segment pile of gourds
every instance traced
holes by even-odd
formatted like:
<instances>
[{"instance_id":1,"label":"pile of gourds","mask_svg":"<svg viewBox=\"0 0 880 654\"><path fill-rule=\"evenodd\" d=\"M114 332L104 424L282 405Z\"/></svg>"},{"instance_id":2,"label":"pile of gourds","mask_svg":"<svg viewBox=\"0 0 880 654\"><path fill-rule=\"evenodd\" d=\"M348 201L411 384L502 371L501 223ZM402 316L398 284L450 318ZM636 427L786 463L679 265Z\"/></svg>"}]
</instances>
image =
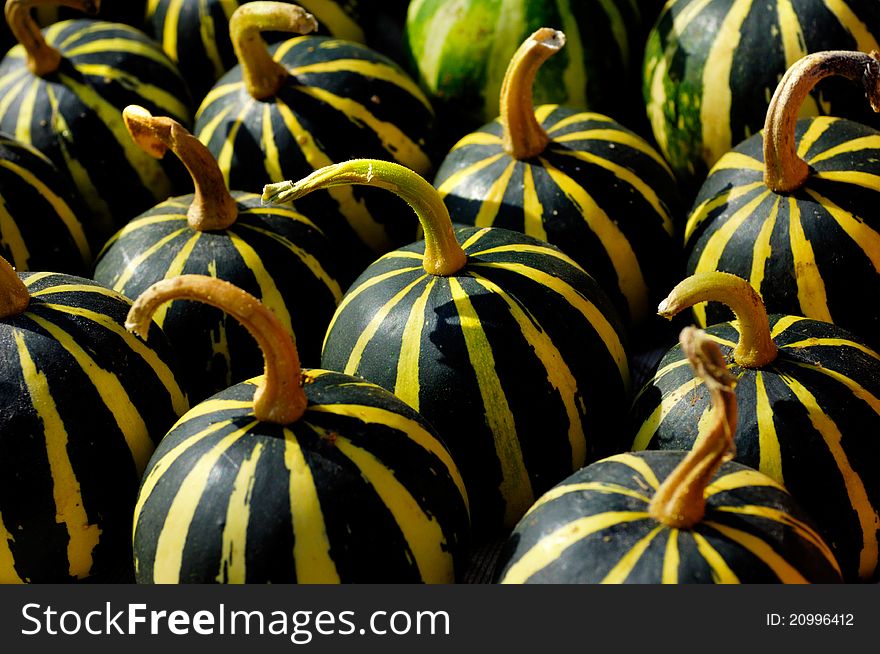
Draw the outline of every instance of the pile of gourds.
<instances>
[{"instance_id":1,"label":"pile of gourds","mask_svg":"<svg viewBox=\"0 0 880 654\"><path fill-rule=\"evenodd\" d=\"M880 12L868 0L710 3L695 0L543 2L440 1L6 0L0 91L0 583L95 582L180 583L804 583L877 581L880 564L880 223L874 211L880 190ZM491 579L469 572L494 554Z\"/></svg>"}]
</instances>

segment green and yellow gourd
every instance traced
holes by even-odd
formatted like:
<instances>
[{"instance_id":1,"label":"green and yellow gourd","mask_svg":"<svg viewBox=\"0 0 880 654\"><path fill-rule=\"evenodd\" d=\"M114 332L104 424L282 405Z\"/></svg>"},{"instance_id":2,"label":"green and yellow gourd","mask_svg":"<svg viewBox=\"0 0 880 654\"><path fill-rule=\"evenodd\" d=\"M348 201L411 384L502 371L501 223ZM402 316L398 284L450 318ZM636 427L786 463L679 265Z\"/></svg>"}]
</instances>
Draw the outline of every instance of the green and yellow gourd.
<instances>
[{"instance_id":1,"label":"green and yellow gourd","mask_svg":"<svg viewBox=\"0 0 880 654\"><path fill-rule=\"evenodd\" d=\"M634 0L568 0L553 2L542 0L515 0L511 2L472 0L412 0L408 10L405 37L413 68L440 116L460 134L476 129L499 115L499 96L505 71L512 56L527 36L544 25L564 31L569 40L569 48L545 66L535 80L535 97L539 104L556 103L618 116L632 106L627 91L632 69L630 54L639 18L638 3ZM637 96L638 83L634 83L632 96Z\"/></svg>"},{"instance_id":2,"label":"green and yellow gourd","mask_svg":"<svg viewBox=\"0 0 880 654\"><path fill-rule=\"evenodd\" d=\"M358 278L344 296L329 327L322 352L322 367L362 377L395 393L434 425L449 447L468 488L474 527L485 537L504 526L511 527L539 494L584 464L620 445L607 439L624 415L630 381L621 323L609 300L593 279L557 248L521 233L503 229L465 227L454 230L443 201L429 183L401 165L373 160L355 160L321 169L299 182L268 185L263 197L269 201L294 201L310 191L338 184L370 184L399 194L416 211L426 239L382 256Z\"/></svg>"},{"instance_id":3,"label":"green and yellow gourd","mask_svg":"<svg viewBox=\"0 0 880 654\"><path fill-rule=\"evenodd\" d=\"M779 84L768 112L764 134L751 137L717 162L697 197L686 226L687 274L721 270L747 279L760 294L769 312L799 315L840 324L876 348L880 347L880 217L875 210L880 202L880 132L849 120L825 117L796 120L802 101L817 81L830 75L842 75L861 85L874 107L880 107L880 62L872 55L846 51L810 54L792 67ZM729 319L729 312L715 304L695 308L696 321L702 326Z\"/></svg>"},{"instance_id":4,"label":"green and yellow gourd","mask_svg":"<svg viewBox=\"0 0 880 654\"><path fill-rule=\"evenodd\" d=\"M11 49L0 65L0 129L40 150L71 179L95 217L96 235L92 243L95 250L117 229L134 216L173 194L186 177L178 161L160 162L145 154L129 140L120 114L129 103L143 105L152 112L171 116L187 126L191 119L189 93L177 69L155 42L139 31L125 25L87 19L64 21L40 31L29 12L32 7L61 4L93 11L98 6L90 0L6 0L6 18L21 44Z\"/></svg>"},{"instance_id":5,"label":"green and yellow gourd","mask_svg":"<svg viewBox=\"0 0 880 654\"><path fill-rule=\"evenodd\" d=\"M195 134L217 158L229 187L259 193L266 183L301 178L320 167L356 157L371 157L395 161L425 175L433 171L428 149L434 118L430 104L412 80L391 60L361 45L327 37L301 36L267 48L259 33L266 29L306 33L315 28L314 18L297 6L278 2L249 2L234 12L230 30L241 64L226 74L206 97L197 113ZM414 225L390 221L406 209L397 197L371 189L340 188L310 197L297 206L307 215L322 215L322 225L351 264L349 281L378 255L415 238Z\"/></svg>"},{"instance_id":6,"label":"green and yellow gourd","mask_svg":"<svg viewBox=\"0 0 880 654\"><path fill-rule=\"evenodd\" d=\"M767 315L757 294L745 281L725 273L706 273L683 280L660 306L660 314L668 318L695 303L710 300L727 303L738 318L733 322L718 324L706 329L710 338L718 342L736 379L739 420L736 433L737 461L757 469L784 485L811 516L834 552L847 582L875 578L878 571L878 529L880 518L880 356L853 335L832 324L795 316ZM687 449L706 434L709 397L706 387L692 377L680 348L673 348L661 359L657 372L636 397L631 416L635 436L632 449Z\"/></svg>"},{"instance_id":7,"label":"green and yellow gourd","mask_svg":"<svg viewBox=\"0 0 880 654\"><path fill-rule=\"evenodd\" d=\"M16 274L5 260L0 259L0 410L0 583L61 583L89 577L96 581L115 582L131 579L131 518L141 477L158 440L189 406L179 385L171 348L158 329L145 343L125 330L124 323L131 304L126 298L87 279L57 273L41 272Z\"/></svg>"},{"instance_id":8,"label":"green and yellow gourd","mask_svg":"<svg viewBox=\"0 0 880 654\"><path fill-rule=\"evenodd\" d=\"M675 180L664 160L647 142L608 117L556 105L532 106L533 79L544 61L563 49L565 34L544 27L527 38L511 60L500 95L501 117L461 139L442 162L434 181L455 222L468 225L501 227L520 231L560 247L601 284L621 313L632 322L641 322L680 275L681 246L672 238L685 213Z\"/></svg>"},{"instance_id":9,"label":"green and yellow gourd","mask_svg":"<svg viewBox=\"0 0 880 654\"><path fill-rule=\"evenodd\" d=\"M761 129L767 105L782 74L806 54L837 49L869 51L880 48L880 8L874 0L787 0L716 2L701 0L671 0L666 5L647 41L643 72L643 93L655 140L683 183L696 191L712 165L726 152ZM805 100L803 115L827 114L863 121L872 120L858 92L837 80L828 80Z\"/></svg>"},{"instance_id":10,"label":"green and yellow gourd","mask_svg":"<svg viewBox=\"0 0 880 654\"><path fill-rule=\"evenodd\" d=\"M502 583L670 583L831 583L841 581L839 566L808 515L781 485L751 468L729 461L736 447L732 437L737 425L736 383L728 371L717 343L691 326L681 332L682 349L691 365L711 399L711 414L703 421L705 437L688 451L622 453L585 467L545 494L515 528L497 563L497 579ZM684 433L694 428L679 424Z\"/></svg>"},{"instance_id":11,"label":"green and yellow gourd","mask_svg":"<svg viewBox=\"0 0 880 654\"><path fill-rule=\"evenodd\" d=\"M149 33L161 43L166 54L177 63L195 98L201 99L221 76L238 63L233 48L228 26L232 13L247 0L147 0L146 21ZM378 37L381 29L393 22L380 22L388 0L301 0L294 3L314 15L318 24L317 34L365 44L368 36Z\"/></svg>"},{"instance_id":12,"label":"green and yellow gourd","mask_svg":"<svg viewBox=\"0 0 880 654\"><path fill-rule=\"evenodd\" d=\"M287 207L262 207L260 195L227 190L215 160L205 147L178 123L166 117L154 117L141 107L129 106L122 114L134 140L145 150L161 158L169 148L190 171L195 189L193 194L171 198L138 216L109 241L97 260L94 279L134 299L159 280L182 274L204 274L224 279L260 298L294 337L304 360L309 366L318 365L324 332L342 295L333 245L310 219ZM259 373L263 364L260 350L240 323L214 307L198 303L174 302L157 311L156 320L179 355L190 398L195 402Z\"/></svg>"},{"instance_id":13,"label":"green and yellow gourd","mask_svg":"<svg viewBox=\"0 0 880 654\"><path fill-rule=\"evenodd\" d=\"M203 276L187 275L157 283L136 301L129 317L129 328L143 334L156 307L169 299L186 298L211 303L240 319L265 351L265 374L225 390L192 409L164 437L145 474L134 516L134 558L139 583L219 582L224 583L398 583L413 582L450 583L461 573L468 540L468 510L464 485L448 451L427 422L390 393L363 380L325 370L301 369L294 345L281 323L255 298L226 282Z\"/></svg>"},{"instance_id":14,"label":"green and yellow gourd","mask_svg":"<svg viewBox=\"0 0 880 654\"><path fill-rule=\"evenodd\" d=\"M47 158L34 148L0 133L0 253L12 266L21 271L53 269L66 274L85 275L92 265L92 253L87 237L89 215L83 209L81 201L67 181Z\"/></svg>"}]
</instances>

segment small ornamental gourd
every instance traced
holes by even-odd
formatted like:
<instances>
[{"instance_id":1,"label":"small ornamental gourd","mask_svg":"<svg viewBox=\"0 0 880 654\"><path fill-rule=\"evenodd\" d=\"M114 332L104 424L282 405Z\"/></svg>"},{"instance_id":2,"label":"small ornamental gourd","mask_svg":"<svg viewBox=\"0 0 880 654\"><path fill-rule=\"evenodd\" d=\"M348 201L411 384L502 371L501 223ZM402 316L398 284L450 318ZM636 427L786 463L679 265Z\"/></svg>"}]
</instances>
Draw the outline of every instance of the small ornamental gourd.
<instances>
[{"instance_id":1,"label":"small ornamental gourd","mask_svg":"<svg viewBox=\"0 0 880 654\"><path fill-rule=\"evenodd\" d=\"M175 65L166 57L157 44L141 32L124 24L86 19L62 21L40 31L29 12L33 6L66 4L94 14L99 4L94 0L6 0L6 18L21 44L11 49L0 64L0 129L42 151L73 183L94 215L96 233L91 245L96 252L107 237L137 214L173 194L186 177L178 161L163 164L140 150L128 138L120 115L123 107L137 103L158 114L171 116L183 124L190 125L191 111L188 91Z\"/></svg>"},{"instance_id":2,"label":"small ornamental gourd","mask_svg":"<svg viewBox=\"0 0 880 654\"><path fill-rule=\"evenodd\" d=\"M90 280L63 274L42 272L16 274L6 261L0 258L0 422L0 583L57 583L89 578L95 581L116 582L131 579L131 518L142 474L158 440L189 407L179 384L172 350L159 329L145 342L128 333L123 325L132 303L122 296Z\"/></svg>"},{"instance_id":3,"label":"small ornamental gourd","mask_svg":"<svg viewBox=\"0 0 880 654\"><path fill-rule=\"evenodd\" d=\"M131 221L106 244L98 259L93 278L134 300L155 282L181 274L205 274L224 279L260 298L295 338L304 361L310 366L318 364L324 332L342 295L332 243L310 219L286 207L261 207L260 195L227 190L215 159L196 138L169 117L152 117L143 107L129 106L122 113L133 140L146 151L160 158L170 149L190 171L196 193L168 199ZM259 349L241 324L213 306L175 301L157 312L156 320L179 355L191 400L198 401L260 372L263 360Z\"/></svg>"},{"instance_id":4,"label":"small ornamental gourd","mask_svg":"<svg viewBox=\"0 0 880 654\"><path fill-rule=\"evenodd\" d=\"M638 65L629 57L639 21L639 3L635 0L557 0L515 0L504 2L487 2L480 0L413 0L408 7L405 38L413 69L441 118L460 135L475 129L499 116L499 96L507 64L521 43L538 28L549 25L564 30L570 42L569 49L545 65L535 82L535 95L539 104L556 103L617 116L636 104L638 83L630 84Z\"/></svg>"},{"instance_id":5,"label":"small ornamental gourd","mask_svg":"<svg viewBox=\"0 0 880 654\"><path fill-rule=\"evenodd\" d=\"M269 201L288 202L317 189L343 184L368 184L397 193L416 211L426 239L382 256L358 278L344 296L329 326L322 354L322 367L362 377L395 393L433 424L449 447L468 488L474 527L484 537L504 526L511 527L539 494L584 464L619 445L606 438L625 413L630 381L621 323L609 300L593 279L557 248L521 233L503 229L465 227L454 230L443 202L431 184L401 165L373 160L356 160L323 168L299 182L268 185L263 197Z\"/></svg>"},{"instance_id":6,"label":"small ornamental gourd","mask_svg":"<svg viewBox=\"0 0 880 654\"><path fill-rule=\"evenodd\" d=\"M739 420L735 437L738 462L755 468L784 485L811 516L835 554L846 581L868 580L878 573L878 527L880 523L880 383L880 356L851 334L834 325L797 316L767 315L759 298L746 281L725 273L706 273L688 278L675 287L660 307L660 314L670 318L692 304L709 300L724 302L733 310L738 320L708 327L708 337L718 342L729 362L730 371L737 379ZM632 449L686 449L704 437L707 429L708 390L689 373L682 350L674 347L662 358L655 376L647 382L634 402L632 413L634 440Z\"/></svg>"},{"instance_id":7,"label":"small ornamental gourd","mask_svg":"<svg viewBox=\"0 0 880 654\"><path fill-rule=\"evenodd\" d=\"M204 100L197 113L195 134L215 155L229 187L259 193L266 183L303 177L323 166L357 157L372 157L395 161L425 175L433 171L428 149L434 118L430 104L414 82L391 60L359 44L326 37L300 36L268 47L259 34L265 30L281 30L304 34L315 28L315 18L297 6L279 2L249 2L235 10L229 27L240 64L224 75ZM307 215L322 215L322 224L339 249L342 260L351 262L349 282L376 256L415 238L413 225L391 221L406 209L397 197L371 189L339 188L310 197L297 206Z\"/></svg>"},{"instance_id":8,"label":"small ornamental gourd","mask_svg":"<svg viewBox=\"0 0 880 654\"><path fill-rule=\"evenodd\" d=\"M167 300L186 298L215 305L241 321L259 343L265 357L265 374L227 389L193 408L165 436L147 468L134 515L134 558L138 583L406 583L410 582L451 583L462 570L468 537L468 509L463 483L447 449L424 419L388 392L365 381L325 370L301 369L294 344L273 313L252 296L226 282L204 276L187 275L157 283L135 301L127 325L143 335L156 308Z\"/></svg>"},{"instance_id":9,"label":"small ornamental gourd","mask_svg":"<svg viewBox=\"0 0 880 654\"><path fill-rule=\"evenodd\" d=\"M830 322L850 330L876 348L880 346L880 217L876 212L880 197L880 132L849 120L821 117L796 121L803 99L819 78L839 74L862 84L873 106L880 109L880 62L874 55L852 52L825 52L807 56L792 67L780 83L769 109L764 134L746 140L717 163L699 194L686 224L687 274L721 270L746 278L759 293L769 312L799 315ZM729 313L718 305L699 306L693 311L700 326L729 319Z\"/></svg>"},{"instance_id":10,"label":"small ornamental gourd","mask_svg":"<svg viewBox=\"0 0 880 654\"><path fill-rule=\"evenodd\" d=\"M504 584L539 583L646 583L654 584L728 583L832 583L841 581L839 566L807 514L780 484L749 467L729 461L735 449L733 436L737 423L736 382L729 373L717 344L697 329L687 326L680 335L681 346L691 366L711 397L711 412L704 421L704 437L688 451L624 453L608 458L580 470L544 495L515 528L497 563L497 579Z\"/></svg>"},{"instance_id":11,"label":"small ornamental gourd","mask_svg":"<svg viewBox=\"0 0 880 654\"><path fill-rule=\"evenodd\" d=\"M459 141L443 161L434 180L454 222L481 227L492 226L517 230L558 246L598 281L628 321L640 323L680 274L681 247L673 238L684 209L671 171L660 156L643 139L606 116L554 105L532 106L532 81L544 61L563 49L565 34L543 27L528 38L511 59L500 94L501 117Z\"/></svg>"},{"instance_id":12,"label":"small ornamental gourd","mask_svg":"<svg viewBox=\"0 0 880 654\"><path fill-rule=\"evenodd\" d=\"M84 211L79 197L53 164L39 151L0 132L0 207L0 255L20 271L53 269L66 274L85 275L92 265L92 253L87 237L89 215Z\"/></svg>"},{"instance_id":13,"label":"small ornamental gourd","mask_svg":"<svg viewBox=\"0 0 880 654\"><path fill-rule=\"evenodd\" d=\"M697 190L712 165L731 148L760 130L770 98L784 72L807 54L830 50L860 50L866 52L880 48L880 15L875 0L765 0L738 0L734 2L706 2L702 0L669 0L647 40L643 73L643 95L656 143L684 185ZM839 80L827 80L804 99L803 115L828 114L878 125L858 92Z\"/></svg>"},{"instance_id":14,"label":"small ornamental gourd","mask_svg":"<svg viewBox=\"0 0 880 654\"><path fill-rule=\"evenodd\" d=\"M146 9L146 21L149 33L161 43L165 52L179 67L195 98L202 99L217 80L237 63L229 31L229 23L232 13L246 0L150 0ZM296 3L316 17L319 35L365 44L369 35L374 41L390 23L381 21L389 0L302 0Z\"/></svg>"}]
</instances>

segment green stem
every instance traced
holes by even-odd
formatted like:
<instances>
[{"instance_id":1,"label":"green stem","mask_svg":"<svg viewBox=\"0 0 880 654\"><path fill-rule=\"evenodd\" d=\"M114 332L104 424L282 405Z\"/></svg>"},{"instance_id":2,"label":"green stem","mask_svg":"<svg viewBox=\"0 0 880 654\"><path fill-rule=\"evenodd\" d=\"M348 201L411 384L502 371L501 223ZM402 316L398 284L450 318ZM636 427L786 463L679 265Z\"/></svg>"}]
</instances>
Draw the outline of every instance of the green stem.
<instances>
[{"instance_id":1,"label":"green stem","mask_svg":"<svg viewBox=\"0 0 880 654\"><path fill-rule=\"evenodd\" d=\"M157 158L162 158L169 148L181 160L191 175L194 186L194 198L187 212L188 225L197 231L223 230L234 224L238 216L237 203L228 190L216 159L204 145L175 120L167 117L154 117L144 108L131 104L123 110L123 119L132 139L146 152Z\"/></svg>"},{"instance_id":2,"label":"green stem","mask_svg":"<svg viewBox=\"0 0 880 654\"><path fill-rule=\"evenodd\" d=\"M256 100L264 100L275 96L289 75L288 69L273 59L261 35L261 31L281 31L299 34L307 34L317 29L318 25L314 17L299 6L287 3L262 0L244 3L234 11L229 21L229 30L234 50L241 66L243 79L247 92Z\"/></svg>"},{"instance_id":3,"label":"green stem","mask_svg":"<svg viewBox=\"0 0 880 654\"><path fill-rule=\"evenodd\" d=\"M440 276L450 276L462 269L466 263L467 258L456 238L448 210L434 187L411 169L396 163L370 159L357 159L321 168L299 182L287 181L265 185L262 200L268 203L282 203L291 202L315 190L350 184L374 186L392 191L408 203L416 213L424 232L425 250L423 265L427 273Z\"/></svg>"},{"instance_id":4,"label":"green stem","mask_svg":"<svg viewBox=\"0 0 880 654\"><path fill-rule=\"evenodd\" d=\"M874 111L880 111L880 63L876 51L870 54L854 51L825 51L808 55L799 60L788 69L777 87L769 105L764 128L764 156L765 162L764 181L768 188L778 193L790 193L802 187L810 173L809 166L798 156L795 138L795 129L800 109L807 96L819 81L830 76L842 76L863 85L865 93Z\"/></svg>"},{"instance_id":5,"label":"green stem","mask_svg":"<svg viewBox=\"0 0 880 654\"><path fill-rule=\"evenodd\" d=\"M30 295L27 288L10 263L0 256L0 320L14 317L25 312L30 302Z\"/></svg>"},{"instance_id":6,"label":"green stem","mask_svg":"<svg viewBox=\"0 0 880 654\"><path fill-rule=\"evenodd\" d=\"M533 88L536 75L542 64L565 45L565 37L562 32L548 28L540 28L524 41L513 56L508 66L502 85L500 100L500 117L503 128L503 145L506 152L518 160L525 160L541 154L546 148L551 139L535 116L533 101Z\"/></svg>"},{"instance_id":7,"label":"green stem","mask_svg":"<svg viewBox=\"0 0 880 654\"><path fill-rule=\"evenodd\" d=\"M33 74L41 77L54 73L60 65L61 55L58 50L47 44L38 24L31 15L31 9L40 6L65 6L80 10L89 15L95 15L99 10L101 0L6 0L5 9L5 17L10 29L17 40L24 47L26 54L26 65Z\"/></svg>"},{"instance_id":8,"label":"green stem","mask_svg":"<svg viewBox=\"0 0 880 654\"><path fill-rule=\"evenodd\" d=\"M237 319L254 337L263 353L265 369L254 398L254 413L257 420L279 424L290 424L298 420L306 410L308 401L302 386L302 374L299 357L292 338L274 314L255 297L228 282L204 275L183 275L156 282L137 298L130 309L126 322L126 328L146 339L154 312L165 302L181 299L199 301L218 308Z\"/></svg>"},{"instance_id":9,"label":"green stem","mask_svg":"<svg viewBox=\"0 0 880 654\"><path fill-rule=\"evenodd\" d=\"M693 448L658 488L649 506L649 513L656 520L670 527L682 529L692 528L702 520L705 514L705 491L720 466L734 455L734 437L737 419L737 405L734 391L735 381L729 372L719 347L702 331L693 327L685 327L680 336L680 342L694 370L695 375L703 380L711 395L711 424L705 437L696 443Z\"/></svg>"},{"instance_id":10,"label":"green stem","mask_svg":"<svg viewBox=\"0 0 880 654\"><path fill-rule=\"evenodd\" d=\"M777 347L771 337L768 317L762 299L747 281L729 273L721 272L706 272L696 274L680 282L661 303L658 308L659 315L670 319L682 310L703 301L716 301L724 304L732 310L739 324L740 339L734 350L734 360L739 366L747 368L759 368L772 362L777 357Z\"/></svg>"}]
</instances>

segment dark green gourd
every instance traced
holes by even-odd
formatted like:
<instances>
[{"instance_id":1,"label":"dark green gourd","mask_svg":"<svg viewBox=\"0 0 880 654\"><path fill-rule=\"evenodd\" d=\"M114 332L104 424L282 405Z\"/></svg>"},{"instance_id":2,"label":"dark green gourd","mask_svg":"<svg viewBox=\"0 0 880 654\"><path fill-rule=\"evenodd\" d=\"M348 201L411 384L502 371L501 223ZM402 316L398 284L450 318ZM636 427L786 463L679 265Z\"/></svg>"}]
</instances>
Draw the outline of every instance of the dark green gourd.
<instances>
[{"instance_id":1,"label":"dark green gourd","mask_svg":"<svg viewBox=\"0 0 880 654\"><path fill-rule=\"evenodd\" d=\"M500 95L501 117L459 140L442 163L434 181L455 222L468 225L501 227L520 231L560 247L598 281L630 323L642 323L675 280L680 278L681 246L674 240L685 211L671 170L647 142L607 116L550 104L534 108L532 100L533 81L544 61L564 49L564 33L544 27L525 40L510 61Z\"/></svg>"},{"instance_id":2,"label":"dark green gourd","mask_svg":"<svg viewBox=\"0 0 880 654\"><path fill-rule=\"evenodd\" d=\"M29 12L33 6L61 4L61 0L6 0L6 17L21 44L11 49L0 64L0 129L42 151L73 183L94 215L97 234L91 244L96 251L105 239L134 216L176 192L176 185L186 180L184 169L175 161L163 163L148 156L129 140L120 113L129 104L143 105L156 114L171 116L186 126L190 124L192 112L188 90L175 65L164 54L156 43L139 31L124 24L84 19L62 21L40 31ZM90 0L64 0L64 4L93 12L97 5Z\"/></svg>"},{"instance_id":3,"label":"dark green gourd","mask_svg":"<svg viewBox=\"0 0 880 654\"><path fill-rule=\"evenodd\" d=\"M546 493L517 525L498 561L497 576L501 583L831 583L840 581L840 571L833 554L806 513L781 485L755 470L729 460L736 448L732 438L737 422L736 383L727 370L717 343L690 326L681 333L681 344L694 373L711 395L711 412L703 424L705 437L687 451L621 453L585 467ZM683 433L694 430L692 426L678 425Z\"/></svg>"},{"instance_id":4,"label":"dark green gourd","mask_svg":"<svg viewBox=\"0 0 880 654\"><path fill-rule=\"evenodd\" d=\"M266 183L301 178L319 167L361 156L395 161L427 176L433 170L429 146L434 120L432 108L416 84L391 60L359 44L326 37L301 36L267 47L259 33L264 30L283 30L303 35L316 27L314 18L297 6L278 2L250 2L235 11L229 28L241 63L227 73L205 98L197 114L195 133L216 157L230 187L258 193ZM394 221L406 207L395 196L370 189L338 188L306 198L296 206L307 215L322 215L321 224L351 265L349 281L378 255L415 238L414 225Z\"/></svg>"},{"instance_id":5,"label":"dark green gourd","mask_svg":"<svg viewBox=\"0 0 880 654\"><path fill-rule=\"evenodd\" d=\"M707 327L708 337L718 342L737 381L738 423L734 438L739 462L755 468L784 485L811 516L835 554L847 582L875 578L878 570L878 525L880 521L880 361L880 356L857 337L834 325L797 316L775 314L768 317L758 296L747 282L732 275L717 272L698 274L681 282L659 308L662 316L670 317L696 303L709 300L728 304L738 320ZM639 393L632 410L634 449L686 449L705 435L709 395L705 386L693 378L680 347L669 350L658 364L658 371Z\"/></svg>"},{"instance_id":6,"label":"dark green gourd","mask_svg":"<svg viewBox=\"0 0 880 654\"><path fill-rule=\"evenodd\" d=\"M301 369L292 339L273 314L254 297L216 278L187 275L155 284L136 301L129 317L128 327L144 335L152 313L166 300L187 298L213 304L241 320L265 352L265 374L225 390L192 409L166 435L149 464L136 506L133 535L137 580L141 583L412 583L451 583L462 573L468 541L468 510L464 485L448 451L427 422L390 393L363 380L325 370Z\"/></svg>"},{"instance_id":7,"label":"dark green gourd","mask_svg":"<svg viewBox=\"0 0 880 654\"><path fill-rule=\"evenodd\" d=\"M0 259L0 454L0 583L63 583L91 577L93 581L114 582L131 579L131 517L142 474L158 440L188 408L170 346L158 328L145 343L125 330L124 321L132 303L122 296L88 279L49 272L15 273L5 260Z\"/></svg>"},{"instance_id":8,"label":"dark green gourd","mask_svg":"<svg viewBox=\"0 0 880 654\"><path fill-rule=\"evenodd\" d=\"M719 160L696 199L686 226L687 274L721 270L747 279L761 296L769 312L804 316L834 323L848 329L877 349L880 345L880 213L880 132L849 120L824 117L796 120L804 99L819 80L837 75L853 80L864 89L872 106L880 109L880 62L875 56L856 52L841 51L810 54L791 67L780 83L767 113L764 134L751 137ZM694 313L700 326L730 319L730 313L717 303L697 307Z\"/></svg>"},{"instance_id":9,"label":"dark green gourd","mask_svg":"<svg viewBox=\"0 0 880 654\"><path fill-rule=\"evenodd\" d=\"M295 201L306 192L339 184L369 184L400 194L418 214L426 239L382 256L357 279L344 296L329 327L322 355L322 367L362 377L395 393L432 423L449 447L467 485L475 529L485 535L513 525L539 494L583 465L622 445L608 438L624 415L630 381L622 325L608 298L594 280L556 247L520 233L504 229L464 227L454 230L443 202L432 185L401 165L372 160L355 160L322 169L299 182L268 185L264 197L270 201Z\"/></svg>"},{"instance_id":10,"label":"dark green gourd","mask_svg":"<svg viewBox=\"0 0 880 654\"><path fill-rule=\"evenodd\" d=\"M160 158L169 149L184 162L192 177L196 193L168 199L131 221L109 241L98 257L94 278L134 300L156 281L182 274L206 274L228 281L256 296L272 310L295 340L305 364L318 365L325 330L343 293L336 272L339 267L335 247L312 220L287 207L262 207L259 195L227 189L215 159L200 142L176 122L166 117L153 117L141 107L126 107L123 116L136 144ZM201 303L173 302L158 312L155 319L179 354L191 398L196 401L260 373L263 355L240 323L216 308Z\"/></svg>"},{"instance_id":11,"label":"dark green gourd","mask_svg":"<svg viewBox=\"0 0 880 654\"><path fill-rule=\"evenodd\" d=\"M92 265L92 253L87 236L89 214L85 211L80 199L69 183L46 157L32 147L0 133L0 239L0 255L19 271L54 269L65 274L85 275Z\"/></svg>"},{"instance_id":12,"label":"dark green gourd","mask_svg":"<svg viewBox=\"0 0 880 654\"><path fill-rule=\"evenodd\" d=\"M873 0L784 0L717 2L698 0L672 0L666 4L647 41L643 72L643 93L656 142L686 187L696 190L713 164L726 152L761 129L768 102L785 71L806 54L829 50L858 50L866 52L880 48L880 6ZM839 80L827 80L805 100L804 116L822 114L878 123L865 106L860 93Z\"/></svg>"}]
</instances>

